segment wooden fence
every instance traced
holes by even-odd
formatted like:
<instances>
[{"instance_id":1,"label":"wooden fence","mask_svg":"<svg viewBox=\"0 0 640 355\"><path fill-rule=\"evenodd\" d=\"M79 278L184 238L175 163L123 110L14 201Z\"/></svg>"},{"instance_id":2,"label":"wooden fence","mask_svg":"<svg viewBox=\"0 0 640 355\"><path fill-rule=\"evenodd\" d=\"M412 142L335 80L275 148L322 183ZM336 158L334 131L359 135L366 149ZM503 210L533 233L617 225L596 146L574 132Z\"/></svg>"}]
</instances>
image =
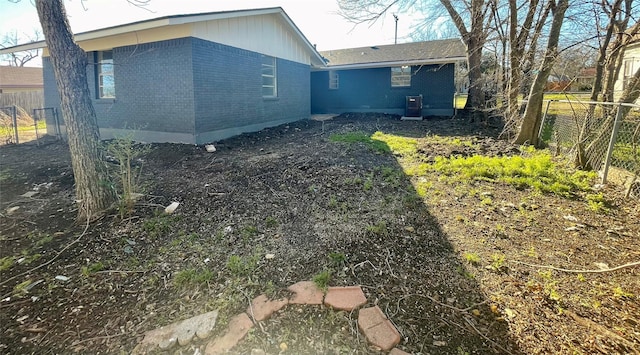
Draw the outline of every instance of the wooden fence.
<instances>
[{"instance_id":1,"label":"wooden fence","mask_svg":"<svg viewBox=\"0 0 640 355\"><path fill-rule=\"evenodd\" d=\"M4 93L0 94L0 107L16 106L20 107L30 114L31 114L33 109L44 108L44 95L42 90L39 91L18 92L14 93Z\"/></svg>"}]
</instances>

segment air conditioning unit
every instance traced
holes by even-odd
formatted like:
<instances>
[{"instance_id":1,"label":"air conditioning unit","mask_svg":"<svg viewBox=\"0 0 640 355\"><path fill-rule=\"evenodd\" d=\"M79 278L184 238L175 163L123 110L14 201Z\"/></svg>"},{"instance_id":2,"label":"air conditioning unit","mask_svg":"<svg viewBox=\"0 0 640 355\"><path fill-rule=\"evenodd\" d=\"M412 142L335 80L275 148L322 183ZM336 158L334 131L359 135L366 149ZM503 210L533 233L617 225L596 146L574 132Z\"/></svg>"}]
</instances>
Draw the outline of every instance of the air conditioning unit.
<instances>
[{"instance_id":1,"label":"air conditioning unit","mask_svg":"<svg viewBox=\"0 0 640 355\"><path fill-rule=\"evenodd\" d=\"M423 97L421 94L417 96L406 96L406 100L405 115L401 118L404 120L422 120L422 108L423 106L422 102Z\"/></svg>"}]
</instances>

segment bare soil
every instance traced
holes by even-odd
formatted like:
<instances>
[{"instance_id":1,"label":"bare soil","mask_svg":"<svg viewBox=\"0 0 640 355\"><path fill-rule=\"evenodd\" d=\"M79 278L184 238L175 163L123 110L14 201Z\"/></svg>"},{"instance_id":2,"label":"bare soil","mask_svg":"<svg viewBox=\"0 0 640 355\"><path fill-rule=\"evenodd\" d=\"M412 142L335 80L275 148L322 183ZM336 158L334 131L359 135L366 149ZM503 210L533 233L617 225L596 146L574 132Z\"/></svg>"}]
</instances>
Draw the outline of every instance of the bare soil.
<instances>
[{"instance_id":1,"label":"bare soil","mask_svg":"<svg viewBox=\"0 0 640 355\"><path fill-rule=\"evenodd\" d=\"M129 353L147 330L220 308L220 330L230 317L245 310L250 299L263 292L273 297L286 296L286 286L329 272L328 286L362 285L370 305L379 305L403 335L399 348L415 354L522 354L545 353L574 354L632 354L640 352L640 268L636 266L605 272L585 272L639 261L640 211L637 199L621 199L622 188L608 186L602 191L610 202L609 212L592 210L581 195L570 199L487 181L452 184L434 175L432 190L422 199L393 154L376 153L364 144L330 142L330 134L360 131L371 133L376 131L419 138L429 134L475 140L473 146L462 149L445 144L424 144L419 148L425 162L440 156L481 154L490 156L519 154L518 148L495 138L501 127L477 126L460 119L436 119L402 122L396 116L347 114L327 122L301 121L217 142L214 154L200 146L153 143L135 164L144 197L124 217L116 210L91 223L76 222L72 172L67 145L51 139L0 148L0 354ZM269 354L377 354L357 332L356 315L319 307L289 306L255 328L232 352L245 355L258 348ZM207 343L200 342L169 352L177 354L193 354ZM181 203L173 215L163 214L164 207L175 201ZM548 269L549 264L567 271Z\"/></svg>"}]
</instances>

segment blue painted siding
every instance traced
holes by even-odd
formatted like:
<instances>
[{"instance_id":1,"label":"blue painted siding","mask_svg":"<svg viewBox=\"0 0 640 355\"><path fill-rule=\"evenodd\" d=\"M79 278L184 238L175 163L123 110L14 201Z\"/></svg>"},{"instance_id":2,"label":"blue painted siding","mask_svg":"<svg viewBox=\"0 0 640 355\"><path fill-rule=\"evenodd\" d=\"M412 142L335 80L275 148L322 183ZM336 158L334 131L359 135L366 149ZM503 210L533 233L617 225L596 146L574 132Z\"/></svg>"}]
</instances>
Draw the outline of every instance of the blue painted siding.
<instances>
[{"instance_id":1,"label":"blue painted siding","mask_svg":"<svg viewBox=\"0 0 640 355\"><path fill-rule=\"evenodd\" d=\"M190 143L204 143L288 122L310 118L310 66L277 58L277 98L262 98L261 54L195 38L181 38L133 46L113 48L115 88L115 99L98 99L96 93L95 52L88 53L89 64L87 68L88 82L101 131L106 138L123 134L123 130L137 130L134 139L149 141L168 141ZM45 102L48 107L59 107L60 100L49 58L44 58Z\"/></svg>"},{"instance_id":2,"label":"blue painted siding","mask_svg":"<svg viewBox=\"0 0 640 355\"><path fill-rule=\"evenodd\" d=\"M193 63L195 99L195 118L196 130L199 134L198 141L202 143L208 141L217 140L233 134L251 131L287 122L308 118L310 114L310 66L276 58L277 98L262 98L261 54L199 39L193 39Z\"/></svg>"},{"instance_id":3,"label":"blue painted siding","mask_svg":"<svg viewBox=\"0 0 640 355\"><path fill-rule=\"evenodd\" d=\"M429 65L412 67L411 87L391 87L391 71L389 67L364 69L342 70L336 71L339 76L339 86L337 90L329 89L329 71L319 71L311 73L311 107L312 113L339 113L353 111L375 111L391 113L400 113L404 112L406 96L423 95L423 115L453 113L453 95L455 91L454 76L455 64Z\"/></svg>"},{"instance_id":4,"label":"blue painted siding","mask_svg":"<svg viewBox=\"0 0 640 355\"><path fill-rule=\"evenodd\" d=\"M145 44L113 48L115 88L115 99L97 99L94 54L89 52L88 80L100 128L147 130L194 134L194 99L191 42L189 37Z\"/></svg>"}]
</instances>

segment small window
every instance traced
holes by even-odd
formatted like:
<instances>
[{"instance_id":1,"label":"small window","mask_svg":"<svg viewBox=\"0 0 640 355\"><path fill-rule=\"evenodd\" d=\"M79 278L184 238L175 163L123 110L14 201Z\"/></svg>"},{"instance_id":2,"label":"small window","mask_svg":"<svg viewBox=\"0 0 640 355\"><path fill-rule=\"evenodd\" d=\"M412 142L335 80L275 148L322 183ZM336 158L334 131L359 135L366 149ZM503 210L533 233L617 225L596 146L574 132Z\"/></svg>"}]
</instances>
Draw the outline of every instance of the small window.
<instances>
[{"instance_id":1,"label":"small window","mask_svg":"<svg viewBox=\"0 0 640 355\"><path fill-rule=\"evenodd\" d=\"M262 70L262 93L263 97L277 97L277 80L276 65L276 61L274 57L262 55Z\"/></svg>"},{"instance_id":2,"label":"small window","mask_svg":"<svg viewBox=\"0 0 640 355\"><path fill-rule=\"evenodd\" d=\"M335 90L339 89L339 76L337 72L332 70L330 71L329 72L329 89Z\"/></svg>"},{"instance_id":3,"label":"small window","mask_svg":"<svg viewBox=\"0 0 640 355\"><path fill-rule=\"evenodd\" d=\"M627 77L633 76L633 61L631 60L625 60L624 63L624 76Z\"/></svg>"},{"instance_id":4,"label":"small window","mask_svg":"<svg viewBox=\"0 0 640 355\"><path fill-rule=\"evenodd\" d=\"M97 51L96 66L97 92L98 98L115 98L115 84L113 60L113 51Z\"/></svg>"},{"instance_id":5,"label":"small window","mask_svg":"<svg viewBox=\"0 0 640 355\"><path fill-rule=\"evenodd\" d=\"M411 66L403 66L401 67L391 67L391 87L407 87L411 86Z\"/></svg>"}]
</instances>

